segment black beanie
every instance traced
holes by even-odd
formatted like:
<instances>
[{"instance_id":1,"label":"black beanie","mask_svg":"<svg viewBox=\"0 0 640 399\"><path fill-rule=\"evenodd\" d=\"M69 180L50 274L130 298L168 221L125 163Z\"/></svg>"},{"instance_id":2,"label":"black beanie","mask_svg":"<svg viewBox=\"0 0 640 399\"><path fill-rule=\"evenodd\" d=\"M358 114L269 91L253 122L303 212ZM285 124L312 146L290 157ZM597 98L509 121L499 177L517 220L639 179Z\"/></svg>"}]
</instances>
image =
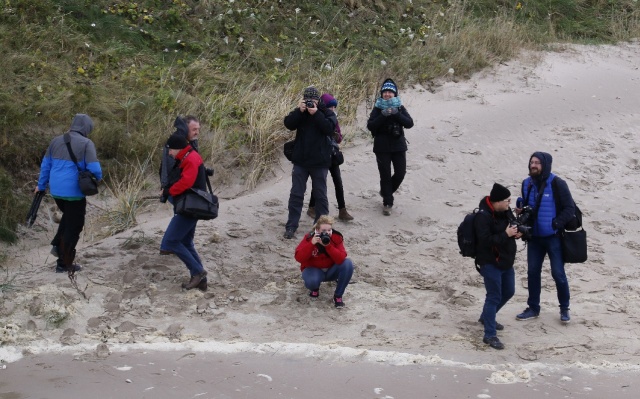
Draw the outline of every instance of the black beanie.
<instances>
[{"instance_id":1,"label":"black beanie","mask_svg":"<svg viewBox=\"0 0 640 399\"><path fill-rule=\"evenodd\" d=\"M490 193L490 198L488 199L492 202L497 202L505 200L511 196L511 194L509 190L505 187L497 183L494 183L493 187Z\"/></svg>"},{"instance_id":2,"label":"black beanie","mask_svg":"<svg viewBox=\"0 0 640 399\"><path fill-rule=\"evenodd\" d=\"M187 140L184 136L177 134L172 134L167 141L166 146L170 149L182 149L186 148L188 144Z\"/></svg>"}]
</instances>

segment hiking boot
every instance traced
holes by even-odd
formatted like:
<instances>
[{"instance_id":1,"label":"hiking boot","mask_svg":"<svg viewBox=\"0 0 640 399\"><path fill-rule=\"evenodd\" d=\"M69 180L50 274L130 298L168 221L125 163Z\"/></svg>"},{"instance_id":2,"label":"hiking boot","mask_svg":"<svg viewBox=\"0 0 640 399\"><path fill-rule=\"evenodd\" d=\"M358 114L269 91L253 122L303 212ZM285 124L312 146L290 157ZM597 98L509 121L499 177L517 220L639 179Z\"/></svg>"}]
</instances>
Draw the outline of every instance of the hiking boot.
<instances>
[{"instance_id":1,"label":"hiking boot","mask_svg":"<svg viewBox=\"0 0 640 399\"><path fill-rule=\"evenodd\" d=\"M50 254L57 258L60 258L59 251L59 247L55 245L53 245L50 251Z\"/></svg>"},{"instance_id":2,"label":"hiking boot","mask_svg":"<svg viewBox=\"0 0 640 399\"><path fill-rule=\"evenodd\" d=\"M312 218L315 219L316 215L315 211L315 207L312 207L310 206L307 211L307 215Z\"/></svg>"},{"instance_id":3,"label":"hiking boot","mask_svg":"<svg viewBox=\"0 0 640 399\"><path fill-rule=\"evenodd\" d=\"M341 220L348 221L355 219L347 212L346 208L340 208L339 210L339 214L338 218Z\"/></svg>"},{"instance_id":4,"label":"hiking boot","mask_svg":"<svg viewBox=\"0 0 640 399\"><path fill-rule=\"evenodd\" d=\"M483 338L483 342L491 347L495 349L501 350L504 349L504 344L502 344L498 338L499 337L493 336L495 337L488 337Z\"/></svg>"},{"instance_id":5,"label":"hiking boot","mask_svg":"<svg viewBox=\"0 0 640 399\"><path fill-rule=\"evenodd\" d=\"M392 215L391 214L392 206L388 205L385 205L383 208L383 215L388 216Z\"/></svg>"},{"instance_id":6,"label":"hiking boot","mask_svg":"<svg viewBox=\"0 0 640 399\"><path fill-rule=\"evenodd\" d=\"M504 330L504 326L496 321L496 329L497 331L501 331ZM484 321L481 317L478 321L480 323L484 325Z\"/></svg>"},{"instance_id":7,"label":"hiking boot","mask_svg":"<svg viewBox=\"0 0 640 399\"><path fill-rule=\"evenodd\" d=\"M65 273L69 271L68 268L69 267L58 265L57 264L55 271L57 273ZM73 264L72 266L73 268L73 272L79 272L81 269L82 271L82 266L77 264Z\"/></svg>"},{"instance_id":8,"label":"hiking boot","mask_svg":"<svg viewBox=\"0 0 640 399\"><path fill-rule=\"evenodd\" d=\"M522 321L522 320L526 320L536 318L539 316L539 312L536 312L530 308L526 308L524 311L516 316L516 319Z\"/></svg>"},{"instance_id":9,"label":"hiking boot","mask_svg":"<svg viewBox=\"0 0 640 399\"><path fill-rule=\"evenodd\" d=\"M205 292L207 291L208 287L207 283L207 279L206 277L201 280L202 281L198 284L197 288L202 291Z\"/></svg>"},{"instance_id":10,"label":"hiking boot","mask_svg":"<svg viewBox=\"0 0 640 399\"><path fill-rule=\"evenodd\" d=\"M292 239L294 235L295 231L294 229L289 228L288 227L283 235L283 237L286 239Z\"/></svg>"},{"instance_id":11,"label":"hiking boot","mask_svg":"<svg viewBox=\"0 0 640 399\"><path fill-rule=\"evenodd\" d=\"M570 316L568 307L560 310L560 318L561 322L565 323L569 323L570 321Z\"/></svg>"},{"instance_id":12,"label":"hiking boot","mask_svg":"<svg viewBox=\"0 0 640 399\"><path fill-rule=\"evenodd\" d=\"M346 305L345 304L342 299L342 297L340 297L334 296L333 300L335 308L341 309L342 308Z\"/></svg>"},{"instance_id":13,"label":"hiking boot","mask_svg":"<svg viewBox=\"0 0 640 399\"><path fill-rule=\"evenodd\" d=\"M189 282L190 283L184 283L182 284L182 288L188 290L195 288L199 286L203 279L205 279L207 274L206 270L201 273L197 275L192 276Z\"/></svg>"}]
</instances>

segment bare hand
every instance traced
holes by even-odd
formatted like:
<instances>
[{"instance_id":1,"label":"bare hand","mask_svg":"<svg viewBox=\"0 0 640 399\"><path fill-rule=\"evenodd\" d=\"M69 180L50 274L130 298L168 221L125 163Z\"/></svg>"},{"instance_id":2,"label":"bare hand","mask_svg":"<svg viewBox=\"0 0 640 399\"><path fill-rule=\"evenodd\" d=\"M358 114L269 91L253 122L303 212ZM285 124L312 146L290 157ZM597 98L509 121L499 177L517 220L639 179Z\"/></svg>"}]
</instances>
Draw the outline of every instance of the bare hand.
<instances>
[{"instance_id":1,"label":"bare hand","mask_svg":"<svg viewBox=\"0 0 640 399\"><path fill-rule=\"evenodd\" d=\"M519 233L518 232L517 226L513 225L508 225L505 231L507 233L508 237L512 237Z\"/></svg>"},{"instance_id":2,"label":"bare hand","mask_svg":"<svg viewBox=\"0 0 640 399\"><path fill-rule=\"evenodd\" d=\"M322 244L319 234L314 234L312 238L311 243L315 245L319 243Z\"/></svg>"}]
</instances>

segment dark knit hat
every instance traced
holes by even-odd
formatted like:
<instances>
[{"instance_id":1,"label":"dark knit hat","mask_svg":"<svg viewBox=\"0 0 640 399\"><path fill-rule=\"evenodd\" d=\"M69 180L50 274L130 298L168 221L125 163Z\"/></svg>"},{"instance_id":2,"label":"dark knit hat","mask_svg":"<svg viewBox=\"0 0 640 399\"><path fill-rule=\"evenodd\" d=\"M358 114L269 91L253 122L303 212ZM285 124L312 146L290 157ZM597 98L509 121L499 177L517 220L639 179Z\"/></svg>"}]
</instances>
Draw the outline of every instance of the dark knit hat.
<instances>
[{"instance_id":1,"label":"dark knit hat","mask_svg":"<svg viewBox=\"0 0 640 399\"><path fill-rule=\"evenodd\" d=\"M318 90L314 87L310 86L306 88L305 89L303 93L303 98L306 99L314 99L319 101L320 99L320 94Z\"/></svg>"},{"instance_id":2,"label":"dark knit hat","mask_svg":"<svg viewBox=\"0 0 640 399\"><path fill-rule=\"evenodd\" d=\"M393 92L397 97L398 93L397 87L395 83L392 79L386 79L383 84L380 91L381 95L384 91L389 91Z\"/></svg>"},{"instance_id":3,"label":"dark knit hat","mask_svg":"<svg viewBox=\"0 0 640 399\"><path fill-rule=\"evenodd\" d=\"M510 191L505 187L497 183L494 183L493 187L490 193L490 198L488 199L492 202L497 202L502 201L510 197L511 195Z\"/></svg>"},{"instance_id":4,"label":"dark knit hat","mask_svg":"<svg viewBox=\"0 0 640 399\"><path fill-rule=\"evenodd\" d=\"M326 93L321 96L321 100L325 105L328 108L333 107L337 107L338 103L336 99L330 94Z\"/></svg>"},{"instance_id":5,"label":"dark knit hat","mask_svg":"<svg viewBox=\"0 0 640 399\"><path fill-rule=\"evenodd\" d=\"M188 143L186 137L183 136L178 134L172 134L167 141L166 146L170 149L183 149L187 147Z\"/></svg>"}]
</instances>

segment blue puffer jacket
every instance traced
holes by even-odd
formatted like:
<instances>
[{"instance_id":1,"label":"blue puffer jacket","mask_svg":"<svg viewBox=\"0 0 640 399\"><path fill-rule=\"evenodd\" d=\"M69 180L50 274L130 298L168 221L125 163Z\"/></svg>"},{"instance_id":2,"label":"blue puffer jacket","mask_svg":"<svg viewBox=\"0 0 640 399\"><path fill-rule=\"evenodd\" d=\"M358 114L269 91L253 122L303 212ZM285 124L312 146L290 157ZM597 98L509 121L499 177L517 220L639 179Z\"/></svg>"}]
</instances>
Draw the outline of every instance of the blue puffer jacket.
<instances>
[{"instance_id":1,"label":"blue puffer jacket","mask_svg":"<svg viewBox=\"0 0 640 399\"><path fill-rule=\"evenodd\" d=\"M69 154L68 149L64 141L64 135L53 138L42 161L40 174L38 182L38 190L43 191L49 186L50 193L54 198L73 199L79 199L84 198L78 183L78 169ZM78 162L78 166L83 170L89 170L98 180L102 180L102 170L98 160L94 143L87 136L93 129L93 122L87 114L76 114L69 130L71 148Z\"/></svg>"},{"instance_id":2,"label":"blue puffer jacket","mask_svg":"<svg viewBox=\"0 0 640 399\"><path fill-rule=\"evenodd\" d=\"M570 191L566 182L551 172L552 158L550 154L543 152L536 152L529 158L537 157L541 163L542 172L539 176L529 177L523 181L522 188L522 196L524 199L524 205L530 205L535 210L539 192L541 192L542 196L536 219L533 225L532 235L535 237L547 237L556 234L559 230L563 229L568 221L572 219L575 212L575 204L571 195ZM556 209L556 196L558 199L559 209ZM554 185L558 192L553 191ZM555 180L555 184L551 183Z\"/></svg>"}]
</instances>

